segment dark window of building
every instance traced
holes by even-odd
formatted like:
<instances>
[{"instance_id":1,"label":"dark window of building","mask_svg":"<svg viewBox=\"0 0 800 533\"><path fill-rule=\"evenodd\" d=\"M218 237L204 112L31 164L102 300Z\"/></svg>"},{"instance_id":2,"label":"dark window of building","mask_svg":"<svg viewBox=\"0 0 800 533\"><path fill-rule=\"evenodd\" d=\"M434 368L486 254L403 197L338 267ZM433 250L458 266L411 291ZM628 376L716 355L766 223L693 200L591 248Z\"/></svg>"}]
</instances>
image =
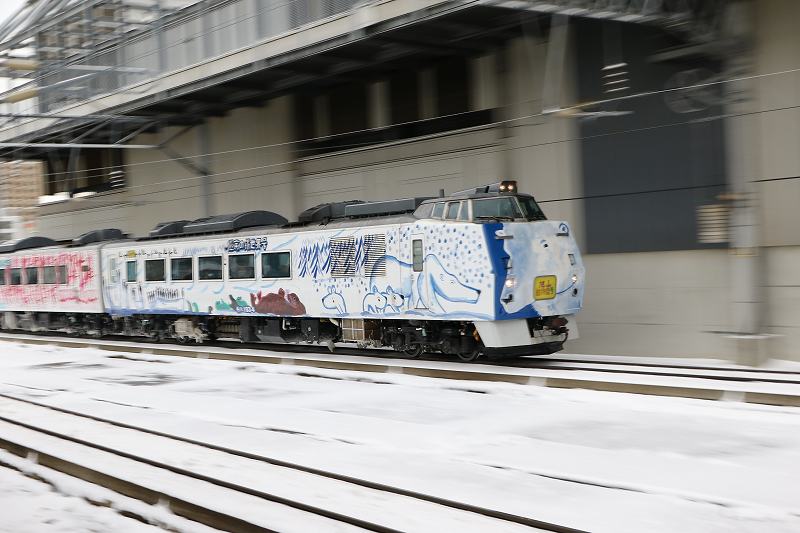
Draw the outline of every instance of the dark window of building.
<instances>
[{"instance_id":1,"label":"dark window of building","mask_svg":"<svg viewBox=\"0 0 800 533\"><path fill-rule=\"evenodd\" d=\"M392 124L397 124L415 121L420 119L419 106L420 108L418 72L415 70L402 70L392 74L389 79L389 88L390 120Z\"/></svg>"},{"instance_id":2,"label":"dark window of building","mask_svg":"<svg viewBox=\"0 0 800 533\"><path fill-rule=\"evenodd\" d=\"M20 268L12 268L10 271L10 285L21 285L22 272Z\"/></svg>"},{"instance_id":3,"label":"dark window of building","mask_svg":"<svg viewBox=\"0 0 800 533\"><path fill-rule=\"evenodd\" d=\"M436 69L436 108L438 117L469 111L470 101L470 82L469 59L465 57L453 57L439 64Z\"/></svg>"},{"instance_id":4,"label":"dark window of building","mask_svg":"<svg viewBox=\"0 0 800 533\"><path fill-rule=\"evenodd\" d=\"M165 260L163 259L145 260L145 281L154 282L165 281Z\"/></svg>"},{"instance_id":5,"label":"dark window of building","mask_svg":"<svg viewBox=\"0 0 800 533\"><path fill-rule=\"evenodd\" d=\"M294 96L295 122L295 138L298 140L311 139L315 137L315 126L314 99L313 95L308 93L298 93Z\"/></svg>"},{"instance_id":6,"label":"dark window of building","mask_svg":"<svg viewBox=\"0 0 800 533\"><path fill-rule=\"evenodd\" d=\"M6 284L5 269L0 269L0 286Z\"/></svg>"},{"instance_id":7,"label":"dark window of building","mask_svg":"<svg viewBox=\"0 0 800 533\"><path fill-rule=\"evenodd\" d=\"M586 246L589 253L609 253L681 250L725 246L698 242L697 208L716 202L726 183L724 128L721 85L712 83L699 94L694 91L661 91L684 79L693 79L692 83L715 80L721 74L719 62L701 55L676 61L655 60L656 55L674 45L670 35L652 28L613 22L576 19L576 45L577 101L583 102L641 93L646 95L595 107L594 111L622 111L626 114L578 122L581 154L582 190L584 195ZM603 37L613 25L618 25L619 56L608 59ZM621 87L609 84L608 67L624 65L617 77L628 81Z\"/></svg>"},{"instance_id":8,"label":"dark window of building","mask_svg":"<svg viewBox=\"0 0 800 533\"><path fill-rule=\"evenodd\" d=\"M334 87L329 93L328 106L328 113L330 120L331 134L338 134L362 130L368 128L368 117L369 103L366 83L351 83Z\"/></svg>"}]
</instances>

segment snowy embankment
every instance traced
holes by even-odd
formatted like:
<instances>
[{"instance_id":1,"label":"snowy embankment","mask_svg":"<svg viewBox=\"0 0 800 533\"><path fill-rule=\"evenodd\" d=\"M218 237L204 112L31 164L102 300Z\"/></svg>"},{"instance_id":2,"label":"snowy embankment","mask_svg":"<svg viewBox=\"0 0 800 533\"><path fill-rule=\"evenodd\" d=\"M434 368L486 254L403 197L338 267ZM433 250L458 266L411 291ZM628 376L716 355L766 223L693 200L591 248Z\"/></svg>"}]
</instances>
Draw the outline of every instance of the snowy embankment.
<instances>
[{"instance_id":1,"label":"snowy embankment","mask_svg":"<svg viewBox=\"0 0 800 533\"><path fill-rule=\"evenodd\" d=\"M571 390L558 390L498 383L460 382L391 374L381 375L280 365L260 365L151 356L123 356L104 351L4 345L0 354L0 392L258 454L596 532L787 532L800 530L800 502L792 483L800 474L800 409ZM214 468L211 459L202 459L199 467ZM325 497L323 486L308 487Z\"/></svg>"}]
</instances>

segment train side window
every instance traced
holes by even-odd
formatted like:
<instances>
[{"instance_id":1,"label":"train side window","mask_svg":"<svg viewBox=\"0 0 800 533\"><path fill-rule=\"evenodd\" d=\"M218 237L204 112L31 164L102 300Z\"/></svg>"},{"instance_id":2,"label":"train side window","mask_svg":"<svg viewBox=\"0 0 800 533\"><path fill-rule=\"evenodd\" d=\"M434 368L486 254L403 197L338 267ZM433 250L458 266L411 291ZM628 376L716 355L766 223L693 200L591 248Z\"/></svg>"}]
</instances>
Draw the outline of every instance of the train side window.
<instances>
[{"instance_id":1,"label":"train side window","mask_svg":"<svg viewBox=\"0 0 800 533\"><path fill-rule=\"evenodd\" d=\"M421 272L423 269L424 258L423 249L423 241L420 239L414 239L412 242L412 254L413 272Z\"/></svg>"},{"instance_id":2,"label":"train side window","mask_svg":"<svg viewBox=\"0 0 800 533\"><path fill-rule=\"evenodd\" d=\"M460 211L457 219L460 221L466 221L470 220L469 213L469 207L470 201L462 201Z\"/></svg>"},{"instance_id":3,"label":"train side window","mask_svg":"<svg viewBox=\"0 0 800 533\"><path fill-rule=\"evenodd\" d=\"M222 272L222 256L210 256L208 257L199 257L198 262L199 280L222 280L223 277Z\"/></svg>"},{"instance_id":4,"label":"train side window","mask_svg":"<svg viewBox=\"0 0 800 533\"><path fill-rule=\"evenodd\" d=\"M283 251L281 252L273 252L263 253L261 257L261 272L262 278L291 278L291 255L289 251Z\"/></svg>"},{"instance_id":5,"label":"train side window","mask_svg":"<svg viewBox=\"0 0 800 533\"><path fill-rule=\"evenodd\" d=\"M432 212L432 218L440 219L442 218L444 213L445 203L443 202L439 202L435 204L435 205Z\"/></svg>"},{"instance_id":6,"label":"train side window","mask_svg":"<svg viewBox=\"0 0 800 533\"><path fill-rule=\"evenodd\" d=\"M59 265L56 267L57 279L57 284L69 284L67 265Z\"/></svg>"},{"instance_id":7,"label":"train side window","mask_svg":"<svg viewBox=\"0 0 800 533\"><path fill-rule=\"evenodd\" d=\"M461 203L462 202L451 202L447 204L446 220L455 220L457 219Z\"/></svg>"},{"instance_id":8,"label":"train side window","mask_svg":"<svg viewBox=\"0 0 800 533\"><path fill-rule=\"evenodd\" d=\"M229 279L255 279L255 263L253 254L247 254L243 255L228 255Z\"/></svg>"},{"instance_id":9,"label":"train side window","mask_svg":"<svg viewBox=\"0 0 800 533\"><path fill-rule=\"evenodd\" d=\"M154 259L152 260L145 260L145 281L150 282L154 282L165 281L165 259Z\"/></svg>"},{"instance_id":10,"label":"train side window","mask_svg":"<svg viewBox=\"0 0 800 533\"><path fill-rule=\"evenodd\" d=\"M10 271L10 285L21 285L22 270L19 268L12 268Z\"/></svg>"},{"instance_id":11,"label":"train side window","mask_svg":"<svg viewBox=\"0 0 800 533\"><path fill-rule=\"evenodd\" d=\"M137 282L138 273L137 272L137 261L133 260L134 261L126 261L126 282L133 283Z\"/></svg>"},{"instance_id":12,"label":"train side window","mask_svg":"<svg viewBox=\"0 0 800 533\"><path fill-rule=\"evenodd\" d=\"M52 285L57 283L56 272L56 266L45 266L43 269L43 283Z\"/></svg>"},{"instance_id":13,"label":"train side window","mask_svg":"<svg viewBox=\"0 0 800 533\"><path fill-rule=\"evenodd\" d=\"M25 284L30 285L34 285L38 284L38 267L25 267Z\"/></svg>"},{"instance_id":14,"label":"train side window","mask_svg":"<svg viewBox=\"0 0 800 533\"><path fill-rule=\"evenodd\" d=\"M193 278L193 258L172 258L170 266L170 279L173 281L191 281Z\"/></svg>"},{"instance_id":15,"label":"train side window","mask_svg":"<svg viewBox=\"0 0 800 533\"><path fill-rule=\"evenodd\" d=\"M6 273L5 269L0 269L0 286L5 285L6 285L6 278L5 273Z\"/></svg>"}]
</instances>

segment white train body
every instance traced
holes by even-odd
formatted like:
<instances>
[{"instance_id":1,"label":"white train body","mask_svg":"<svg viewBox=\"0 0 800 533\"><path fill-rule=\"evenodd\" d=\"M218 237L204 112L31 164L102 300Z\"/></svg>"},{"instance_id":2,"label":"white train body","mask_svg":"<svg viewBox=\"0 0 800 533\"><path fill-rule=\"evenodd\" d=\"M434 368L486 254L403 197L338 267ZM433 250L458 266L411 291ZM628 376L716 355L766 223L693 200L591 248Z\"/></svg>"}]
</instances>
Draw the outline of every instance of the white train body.
<instances>
[{"instance_id":1,"label":"white train body","mask_svg":"<svg viewBox=\"0 0 800 533\"><path fill-rule=\"evenodd\" d=\"M426 201L412 214L366 218L341 218L314 224L251 228L233 233L178 235L162 238L114 241L75 249L48 249L15 253L5 259L11 268L69 263L69 276L77 276L77 284L0 287L0 306L19 312L102 313L96 329L121 333L135 333L201 341L209 337L232 337L247 341L331 342L352 341L364 345L388 345L419 356L423 350L459 354L468 359L478 352L548 353L560 348L567 337L566 322L582 307L584 268L567 222L478 216L489 204L478 203L498 196L485 194ZM42 296L32 299L22 294L27 290Z\"/></svg>"}]
</instances>

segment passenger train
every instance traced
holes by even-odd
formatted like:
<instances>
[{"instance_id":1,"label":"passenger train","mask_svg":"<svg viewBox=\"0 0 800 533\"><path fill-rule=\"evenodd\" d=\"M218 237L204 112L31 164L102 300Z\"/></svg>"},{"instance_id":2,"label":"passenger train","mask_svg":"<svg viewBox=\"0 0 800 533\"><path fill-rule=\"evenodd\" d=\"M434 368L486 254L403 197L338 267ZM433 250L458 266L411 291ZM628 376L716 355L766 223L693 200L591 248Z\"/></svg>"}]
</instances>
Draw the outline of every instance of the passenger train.
<instances>
[{"instance_id":1,"label":"passenger train","mask_svg":"<svg viewBox=\"0 0 800 533\"><path fill-rule=\"evenodd\" d=\"M250 343L322 343L333 349L337 343L355 343L360 347L390 347L411 357L439 353L470 361L482 356L516 356L554 353L577 332L572 318L582 307L585 268L568 223L547 220L532 196L518 193L515 182L508 181L439 197L373 202L351 201L319 205L302 213L296 223L265 210L159 224L146 238L131 239L116 229L91 231L64 245L39 236L0 244L0 328L5 330L61 331L77 335L123 335L201 343L208 340L233 339Z\"/></svg>"}]
</instances>

